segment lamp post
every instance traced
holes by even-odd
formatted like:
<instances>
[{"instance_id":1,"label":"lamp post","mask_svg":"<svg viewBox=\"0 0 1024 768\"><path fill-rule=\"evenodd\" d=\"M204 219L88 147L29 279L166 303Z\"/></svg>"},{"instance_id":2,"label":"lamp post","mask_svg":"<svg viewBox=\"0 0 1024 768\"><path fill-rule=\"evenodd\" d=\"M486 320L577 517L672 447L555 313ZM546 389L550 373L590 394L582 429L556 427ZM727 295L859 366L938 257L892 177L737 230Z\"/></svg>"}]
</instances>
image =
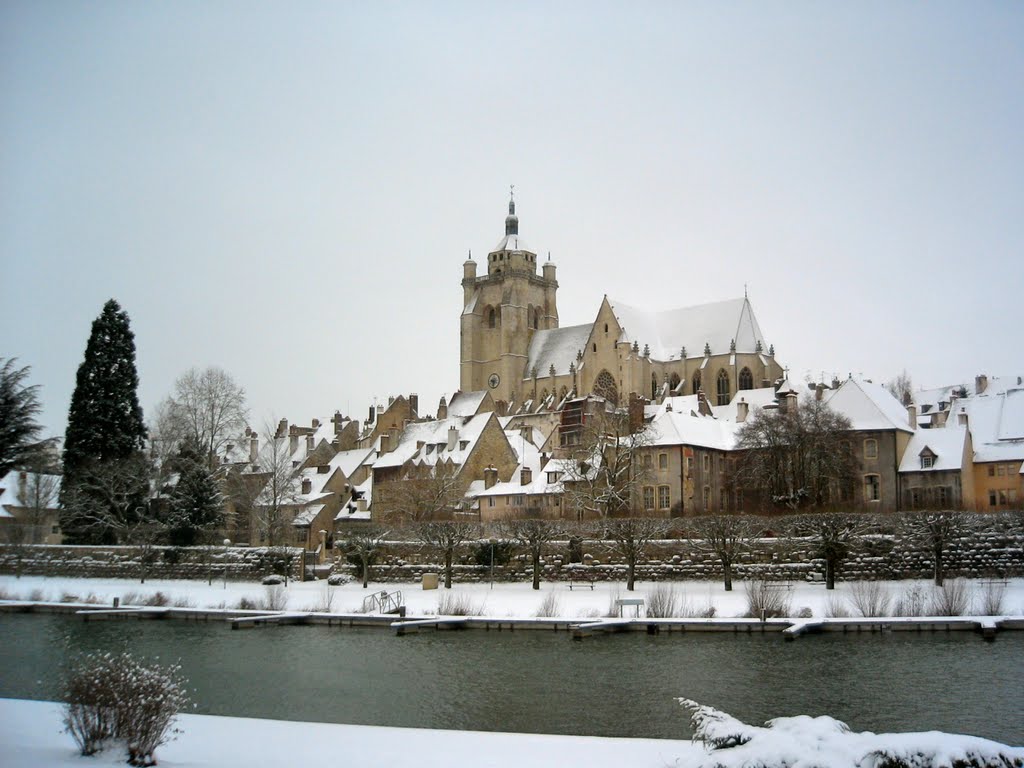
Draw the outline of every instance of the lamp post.
<instances>
[{"instance_id":1,"label":"lamp post","mask_svg":"<svg viewBox=\"0 0 1024 768\"><path fill-rule=\"evenodd\" d=\"M490 589L493 590L494 578L494 560L495 548L497 541L493 538L489 539L490 553Z\"/></svg>"}]
</instances>

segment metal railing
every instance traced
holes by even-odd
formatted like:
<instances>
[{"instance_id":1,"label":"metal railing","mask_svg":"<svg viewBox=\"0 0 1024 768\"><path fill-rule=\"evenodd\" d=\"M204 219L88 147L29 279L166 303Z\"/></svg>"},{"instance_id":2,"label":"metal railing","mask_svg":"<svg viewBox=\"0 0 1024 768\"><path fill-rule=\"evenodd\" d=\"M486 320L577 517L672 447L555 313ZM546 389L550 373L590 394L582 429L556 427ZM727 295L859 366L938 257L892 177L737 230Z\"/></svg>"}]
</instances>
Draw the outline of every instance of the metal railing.
<instances>
[{"instance_id":1,"label":"metal railing","mask_svg":"<svg viewBox=\"0 0 1024 768\"><path fill-rule=\"evenodd\" d=\"M373 593L364 598L362 605L362 611L365 613L399 613L403 606L402 595L400 591L390 593L383 591Z\"/></svg>"}]
</instances>

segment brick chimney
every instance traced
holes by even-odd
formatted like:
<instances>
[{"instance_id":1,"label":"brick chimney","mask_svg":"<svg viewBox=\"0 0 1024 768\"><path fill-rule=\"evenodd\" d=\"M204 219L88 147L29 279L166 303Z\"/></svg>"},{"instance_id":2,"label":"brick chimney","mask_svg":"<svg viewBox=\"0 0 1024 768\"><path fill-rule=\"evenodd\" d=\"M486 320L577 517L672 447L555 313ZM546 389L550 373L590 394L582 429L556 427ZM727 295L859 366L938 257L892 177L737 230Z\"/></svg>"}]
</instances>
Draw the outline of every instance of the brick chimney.
<instances>
[{"instance_id":1,"label":"brick chimney","mask_svg":"<svg viewBox=\"0 0 1024 768\"><path fill-rule=\"evenodd\" d=\"M496 467L492 466L489 466L484 469L484 486L486 490L494 486L498 480L498 471Z\"/></svg>"},{"instance_id":2,"label":"brick chimney","mask_svg":"<svg viewBox=\"0 0 1024 768\"><path fill-rule=\"evenodd\" d=\"M815 400L820 402L823 398L823 394L826 387L824 383L819 382L815 386Z\"/></svg>"},{"instance_id":3,"label":"brick chimney","mask_svg":"<svg viewBox=\"0 0 1024 768\"><path fill-rule=\"evenodd\" d=\"M987 375L982 374L975 377L975 386L976 394L980 395L984 393L987 388L988 381L987 379Z\"/></svg>"},{"instance_id":4,"label":"brick chimney","mask_svg":"<svg viewBox=\"0 0 1024 768\"><path fill-rule=\"evenodd\" d=\"M275 435L276 438L283 438L288 434L289 428L288 419L280 419Z\"/></svg>"},{"instance_id":5,"label":"brick chimney","mask_svg":"<svg viewBox=\"0 0 1024 768\"><path fill-rule=\"evenodd\" d=\"M632 434L639 431L643 428L644 420L644 408L645 400L634 393L630 393L629 405L628 406L629 429Z\"/></svg>"},{"instance_id":6,"label":"brick chimney","mask_svg":"<svg viewBox=\"0 0 1024 768\"><path fill-rule=\"evenodd\" d=\"M957 419L957 424L964 427L968 426L968 415L965 408L961 407Z\"/></svg>"},{"instance_id":7,"label":"brick chimney","mask_svg":"<svg viewBox=\"0 0 1024 768\"><path fill-rule=\"evenodd\" d=\"M532 481L532 469L524 466L521 471L520 475L521 485L525 486L529 485Z\"/></svg>"},{"instance_id":8,"label":"brick chimney","mask_svg":"<svg viewBox=\"0 0 1024 768\"><path fill-rule=\"evenodd\" d=\"M701 415L708 416L712 416L713 413L703 389L698 391L698 411Z\"/></svg>"},{"instance_id":9,"label":"brick chimney","mask_svg":"<svg viewBox=\"0 0 1024 768\"><path fill-rule=\"evenodd\" d=\"M249 440L249 461L254 462L257 460L259 451L259 438L255 433L251 433L251 436Z\"/></svg>"},{"instance_id":10,"label":"brick chimney","mask_svg":"<svg viewBox=\"0 0 1024 768\"><path fill-rule=\"evenodd\" d=\"M315 442L314 435L311 434L306 436L306 450L307 454L312 453L315 446Z\"/></svg>"},{"instance_id":11,"label":"brick chimney","mask_svg":"<svg viewBox=\"0 0 1024 768\"><path fill-rule=\"evenodd\" d=\"M786 395L786 411L789 413L796 413L798 406L798 393L790 391Z\"/></svg>"},{"instance_id":12,"label":"brick chimney","mask_svg":"<svg viewBox=\"0 0 1024 768\"><path fill-rule=\"evenodd\" d=\"M437 412L437 420L444 420L448 418L448 410L447 405L446 398L442 395L439 402Z\"/></svg>"},{"instance_id":13,"label":"brick chimney","mask_svg":"<svg viewBox=\"0 0 1024 768\"><path fill-rule=\"evenodd\" d=\"M447 443L447 449L449 452L454 451L458 441L458 429L453 425L448 428Z\"/></svg>"},{"instance_id":14,"label":"brick chimney","mask_svg":"<svg viewBox=\"0 0 1024 768\"><path fill-rule=\"evenodd\" d=\"M311 426L314 431L315 431L319 428L320 424L320 423L319 419L315 418L313 418L311 422Z\"/></svg>"},{"instance_id":15,"label":"brick chimney","mask_svg":"<svg viewBox=\"0 0 1024 768\"><path fill-rule=\"evenodd\" d=\"M380 434L379 439L380 446L378 454L383 455L390 452L393 448L391 444L392 436L389 430Z\"/></svg>"},{"instance_id":16,"label":"brick chimney","mask_svg":"<svg viewBox=\"0 0 1024 768\"><path fill-rule=\"evenodd\" d=\"M736 423L744 423L748 417L749 413L749 405L742 396L737 403L737 408Z\"/></svg>"},{"instance_id":17,"label":"brick chimney","mask_svg":"<svg viewBox=\"0 0 1024 768\"><path fill-rule=\"evenodd\" d=\"M311 480L308 478L303 478L301 485L301 493L305 495L311 493Z\"/></svg>"},{"instance_id":18,"label":"brick chimney","mask_svg":"<svg viewBox=\"0 0 1024 768\"><path fill-rule=\"evenodd\" d=\"M917 418L917 407L912 403L907 406L908 417L910 428L914 430L918 429Z\"/></svg>"},{"instance_id":19,"label":"brick chimney","mask_svg":"<svg viewBox=\"0 0 1024 768\"><path fill-rule=\"evenodd\" d=\"M414 417L418 417L418 393L410 393L408 400L410 410Z\"/></svg>"}]
</instances>

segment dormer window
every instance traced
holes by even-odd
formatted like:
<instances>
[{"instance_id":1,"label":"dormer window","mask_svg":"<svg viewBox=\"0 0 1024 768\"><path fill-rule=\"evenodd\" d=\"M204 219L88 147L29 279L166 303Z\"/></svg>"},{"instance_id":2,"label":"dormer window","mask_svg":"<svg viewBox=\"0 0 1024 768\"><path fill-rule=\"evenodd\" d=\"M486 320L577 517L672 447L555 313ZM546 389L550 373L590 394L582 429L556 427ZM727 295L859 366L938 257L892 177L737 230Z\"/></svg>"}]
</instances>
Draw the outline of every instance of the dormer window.
<instances>
[{"instance_id":1,"label":"dormer window","mask_svg":"<svg viewBox=\"0 0 1024 768\"><path fill-rule=\"evenodd\" d=\"M927 469L933 467L934 463L934 456L930 454L923 454L920 456L921 464L921 469Z\"/></svg>"},{"instance_id":2,"label":"dormer window","mask_svg":"<svg viewBox=\"0 0 1024 768\"><path fill-rule=\"evenodd\" d=\"M461 451L465 451L469 445L469 441L467 440L461 440L463 441L459 441L459 450Z\"/></svg>"},{"instance_id":3,"label":"dormer window","mask_svg":"<svg viewBox=\"0 0 1024 768\"><path fill-rule=\"evenodd\" d=\"M426 454L429 455L433 452L434 448L434 444L429 444L427 445L426 446Z\"/></svg>"},{"instance_id":4,"label":"dormer window","mask_svg":"<svg viewBox=\"0 0 1024 768\"><path fill-rule=\"evenodd\" d=\"M547 474L547 483L552 484L556 483L559 479L562 473L555 471L548 471Z\"/></svg>"}]
</instances>

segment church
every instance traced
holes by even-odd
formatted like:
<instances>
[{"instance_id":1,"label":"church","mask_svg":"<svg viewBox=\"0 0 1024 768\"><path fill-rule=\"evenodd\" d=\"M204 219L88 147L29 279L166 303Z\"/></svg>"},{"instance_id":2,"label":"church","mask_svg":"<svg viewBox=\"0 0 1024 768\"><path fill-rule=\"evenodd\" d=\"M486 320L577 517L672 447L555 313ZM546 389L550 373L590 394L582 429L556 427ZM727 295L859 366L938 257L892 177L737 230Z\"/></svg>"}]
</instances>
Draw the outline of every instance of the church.
<instances>
[{"instance_id":1,"label":"church","mask_svg":"<svg viewBox=\"0 0 1024 768\"><path fill-rule=\"evenodd\" d=\"M557 306L556 265L548 259L538 268L538 254L520 237L514 199L510 199L504 236L488 254L486 274L477 275L478 265L471 257L464 262L462 283L464 295L461 323L460 389L465 392L489 390L501 414L555 408L569 396L598 395L617 405L625 405L631 394L659 402L666 397L704 392L711 404L727 405L738 391L772 386L784 377L772 345L767 345L747 296L661 312L635 306L604 296L593 323L560 327Z\"/></svg>"}]
</instances>

